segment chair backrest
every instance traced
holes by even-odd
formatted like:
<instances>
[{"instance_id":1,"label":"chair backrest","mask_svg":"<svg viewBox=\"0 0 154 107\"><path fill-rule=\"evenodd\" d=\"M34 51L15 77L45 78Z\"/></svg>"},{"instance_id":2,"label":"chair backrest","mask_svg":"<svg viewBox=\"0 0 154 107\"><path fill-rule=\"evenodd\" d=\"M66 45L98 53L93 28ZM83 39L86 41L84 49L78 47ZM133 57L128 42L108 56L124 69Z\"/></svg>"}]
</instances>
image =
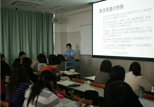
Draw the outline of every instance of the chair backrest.
<instances>
[{"instance_id":1,"label":"chair backrest","mask_svg":"<svg viewBox=\"0 0 154 107\"><path fill-rule=\"evenodd\" d=\"M9 107L9 103L4 101L1 101L0 99L0 105L3 107Z\"/></svg>"},{"instance_id":2,"label":"chair backrest","mask_svg":"<svg viewBox=\"0 0 154 107\"><path fill-rule=\"evenodd\" d=\"M74 95L73 96L73 100L77 102L81 101L83 103L87 105L92 105L92 100L84 99L78 97Z\"/></svg>"},{"instance_id":3,"label":"chair backrest","mask_svg":"<svg viewBox=\"0 0 154 107\"><path fill-rule=\"evenodd\" d=\"M151 100L153 100L154 102L154 96L146 93L144 93L144 98Z\"/></svg>"},{"instance_id":4,"label":"chair backrest","mask_svg":"<svg viewBox=\"0 0 154 107\"><path fill-rule=\"evenodd\" d=\"M60 91L60 89L58 85L58 83L55 88L55 89Z\"/></svg>"},{"instance_id":5,"label":"chair backrest","mask_svg":"<svg viewBox=\"0 0 154 107\"><path fill-rule=\"evenodd\" d=\"M99 105L99 95L97 91L93 90L86 90L84 93L84 98L90 100L92 100L94 106L95 105Z\"/></svg>"},{"instance_id":6,"label":"chair backrest","mask_svg":"<svg viewBox=\"0 0 154 107\"><path fill-rule=\"evenodd\" d=\"M103 88L105 88L105 84L97 84L93 82L91 82L90 85L93 86L101 88L105 89Z\"/></svg>"},{"instance_id":7,"label":"chair backrest","mask_svg":"<svg viewBox=\"0 0 154 107\"><path fill-rule=\"evenodd\" d=\"M78 97L74 95L73 95L73 100L77 102L78 102L82 99Z\"/></svg>"},{"instance_id":8,"label":"chair backrest","mask_svg":"<svg viewBox=\"0 0 154 107\"><path fill-rule=\"evenodd\" d=\"M72 81L84 84L84 80L73 78L72 77Z\"/></svg>"}]
</instances>

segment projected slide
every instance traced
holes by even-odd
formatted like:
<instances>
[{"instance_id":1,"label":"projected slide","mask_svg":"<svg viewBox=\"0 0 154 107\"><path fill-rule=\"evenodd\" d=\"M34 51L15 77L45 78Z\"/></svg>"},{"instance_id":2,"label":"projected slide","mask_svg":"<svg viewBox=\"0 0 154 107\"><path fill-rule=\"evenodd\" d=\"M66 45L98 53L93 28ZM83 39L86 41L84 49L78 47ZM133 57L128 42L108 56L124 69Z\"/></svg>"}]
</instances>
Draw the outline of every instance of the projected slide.
<instances>
[{"instance_id":1,"label":"projected slide","mask_svg":"<svg viewBox=\"0 0 154 107\"><path fill-rule=\"evenodd\" d=\"M154 0L107 0L109 1L104 1L93 4L93 55L96 56L127 57L146 58L151 59L149 58L154 58L154 5Z\"/></svg>"}]
</instances>

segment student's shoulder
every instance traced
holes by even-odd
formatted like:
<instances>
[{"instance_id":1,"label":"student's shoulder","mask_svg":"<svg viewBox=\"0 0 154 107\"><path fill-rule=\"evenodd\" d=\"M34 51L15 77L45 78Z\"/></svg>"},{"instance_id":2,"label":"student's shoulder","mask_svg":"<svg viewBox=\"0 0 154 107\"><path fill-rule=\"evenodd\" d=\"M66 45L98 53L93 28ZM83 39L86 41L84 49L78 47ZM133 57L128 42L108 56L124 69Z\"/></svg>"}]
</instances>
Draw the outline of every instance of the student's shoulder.
<instances>
[{"instance_id":1,"label":"student's shoulder","mask_svg":"<svg viewBox=\"0 0 154 107\"><path fill-rule=\"evenodd\" d=\"M71 50L75 52L74 48L73 50L72 48Z\"/></svg>"},{"instance_id":2,"label":"student's shoulder","mask_svg":"<svg viewBox=\"0 0 154 107\"><path fill-rule=\"evenodd\" d=\"M29 82L24 82L20 84L21 87L25 87L28 88L29 87L31 83Z\"/></svg>"},{"instance_id":3,"label":"student's shoulder","mask_svg":"<svg viewBox=\"0 0 154 107\"><path fill-rule=\"evenodd\" d=\"M45 88L44 88L40 94L42 96L46 98L52 98L50 97L54 98L58 98L57 97L54 93L49 90Z\"/></svg>"}]
</instances>

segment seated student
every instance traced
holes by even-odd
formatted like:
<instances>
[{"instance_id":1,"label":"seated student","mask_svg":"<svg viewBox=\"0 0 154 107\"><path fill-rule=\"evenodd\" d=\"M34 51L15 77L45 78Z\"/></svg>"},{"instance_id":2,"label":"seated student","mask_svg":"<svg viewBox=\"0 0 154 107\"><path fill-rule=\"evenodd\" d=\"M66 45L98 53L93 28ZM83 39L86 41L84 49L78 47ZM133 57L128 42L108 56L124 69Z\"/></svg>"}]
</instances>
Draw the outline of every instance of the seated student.
<instances>
[{"instance_id":1,"label":"seated student","mask_svg":"<svg viewBox=\"0 0 154 107\"><path fill-rule=\"evenodd\" d=\"M120 81L124 81L125 75L125 71L123 67L119 65L115 65L117 66L113 66L110 71L109 74L110 72L110 81L109 79L105 85L104 93L104 97L106 97L107 98L108 94L107 90L108 91L110 89L111 83L119 80ZM107 99L104 99L104 103L108 101L106 101Z\"/></svg>"},{"instance_id":2,"label":"seated student","mask_svg":"<svg viewBox=\"0 0 154 107\"><path fill-rule=\"evenodd\" d=\"M143 76L142 74L141 76L141 68L139 63L138 62L135 62L131 63L131 64L129 68L129 72L124 75L126 75L125 80L125 82L128 83L136 94L137 96L142 97L145 90L146 91L150 91L152 87L152 86Z\"/></svg>"},{"instance_id":3,"label":"seated student","mask_svg":"<svg viewBox=\"0 0 154 107\"><path fill-rule=\"evenodd\" d=\"M38 73L38 65L39 63L38 59L33 59L32 64L32 68L34 72Z\"/></svg>"},{"instance_id":4,"label":"seated student","mask_svg":"<svg viewBox=\"0 0 154 107\"><path fill-rule=\"evenodd\" d=\"M118 65L114 66L113 66L110 71L109 73L110 75L110 80L106 82L109 83L119 80L124 81L125 75L125 70L122 66Z\"/></svg>"},{"instance_id":5,"label":"seated student","mask_svg":"<svg viewBox=\"0 0 154 107\"><path fill-rule=\"evenodd\" d=\"M53 72L56 73L56 69L58 68L60 63L61 63L61 61L58 56L54 55L50 55L48 58L49 64L50 65L48 65L42 69L41 69L39 73L40 75L43 71L48 70Z\"/></svg>"},{"instance_id":6,"label":"seated student","mask_svg":"<svg viewBox=\"0 0 154 107\"><path fill-rule=\"evenodd\" d=\"M22 107L24 100L24 95L25 91L29 86L30 84L29 79L25 70L24 69L23 65L19 64L16 64L12 66L12 72L10 78L10 80L7 87L6 88L6 96L5 101L9 103L9 107Z\"/></svg>"},{"instance_id":7,"label":"seated student","mask_svg":"<svg viewBox=\"0 0 154 107\"><path fill-rule=\"evenodd\" d=\"M23 63L22 63L28 75L30 80L34 83L36 83L38 80L38 75L36 75L34 74L32 69L31 66L32 62L30 58L26 57L23 59Z\"/></svg>"},{"instance_id":8,"label":"seated student","mask_svg":"<svg viewBox=\"0 0 154 107\"><path fill-rule=\"evenodd\" d=\"M4 101L5 99L5 86L6 84L5 80L7 75L10 75L11 71L10 66L6 63L3 61L1 61L1 71L0 84L1 88L0 86L0 92L1 100Z\"/></svg>"},{"instance_id":9,"label":"seated student","mask_svg":"<svg viewBox=\"0 0 154 107\"><path fill-rule=\"evenodd\" d=\"M52 72L48 70L44 71L43 71L40 76L40 80L39 82L35 84L30 86L28 90L26 90L25 95L25 100L23 106L24 107L63 107L63 104L62 104L54 93L54 91L56 84L57 79L56 75Z\"/></svg>"},{"instance_id":10,"label":"seated student","mask_svg":"<svg viewBox=\"0 0 154 107\"><path fill-rule=\"evenodd\" d=\"M108 89L107 91L106 89L106 96L104 96L104 107L143 107L139 100L138 101L138 96L136 95L128 84L122 81L116 81L111 83L109 88Z\"/></svg>"},{"instance_id":11,"label":"seated student","mask_svg":"<svg viewBox=\"0 0 154 107\"><path fill-rule=\"evenodd\" d=\"M39 71L48 65L46 64L47 62L46 56L43 54L39 54L37 58L37 59L39 62L37 66L37 70Z\"/></svg>"},{"instance_id":12,"label":"seated student","mask_svg":"<svg viewBox=\"0 0 154 107\"><path fill-rule=\"evenodd\" d=\"M98 72L97 73L95 77L95 78L94 82L98 84L105 84L110 78L109 72L111 68L112 65L110 61L109 60L105 60L103 61L102 62L100 67L100 71Z\"/></svg>"}]
</instances>

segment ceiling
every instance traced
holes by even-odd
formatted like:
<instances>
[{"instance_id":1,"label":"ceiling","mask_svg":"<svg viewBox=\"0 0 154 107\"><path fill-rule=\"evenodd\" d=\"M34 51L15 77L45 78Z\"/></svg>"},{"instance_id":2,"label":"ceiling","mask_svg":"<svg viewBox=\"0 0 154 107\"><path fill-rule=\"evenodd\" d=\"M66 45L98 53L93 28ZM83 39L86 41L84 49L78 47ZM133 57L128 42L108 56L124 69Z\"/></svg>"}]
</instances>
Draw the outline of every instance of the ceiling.
<instances>
[{"instance_id":1,"label":"ceiling","mask_svg":"<svg viewBox=\"0 0 154 107\"><path fill-rule=\"evenodd\" d=\"M78 9L89 6L90 5L95 2L102 1L100 0L1 0L1 7L4 8L8 8L22 10L32 11L43 12L47 12L52 13L56 12L60 13L67 12L73 10Z\"/></svg>"}]
</instances>

